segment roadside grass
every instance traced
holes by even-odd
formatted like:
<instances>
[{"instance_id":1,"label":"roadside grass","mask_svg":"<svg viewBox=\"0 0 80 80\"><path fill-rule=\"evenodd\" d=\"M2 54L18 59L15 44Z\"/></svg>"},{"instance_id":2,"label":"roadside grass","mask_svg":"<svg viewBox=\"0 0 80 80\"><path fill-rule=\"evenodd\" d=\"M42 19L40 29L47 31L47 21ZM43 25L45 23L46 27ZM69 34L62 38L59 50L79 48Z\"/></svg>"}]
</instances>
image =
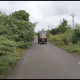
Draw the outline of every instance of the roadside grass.
<instances>
[{"instance_id":1,"label":"roadside grass","mask_svg":"<svg viewBox=\"0 0 80 80\"><path fill-rule=\"evenodd\" d=\"M0 79L2 79L6 73L8 72L10 68L13 66L14 63L17 62L17 60L19 60L20 59L20 55L22 50L23 51L24 49L28 49L32 45L32 42L30 42L27 47L27 44L24 43L23 45L21 42L18 43L18 42L15 42L15 41L10 41L10 40L8 42L7 41L5 42L5 39L2 41L2 44L0 45ZM7 39L6 39L7 40ZM13 42L13 43L12 42ZM11 47L12 46L12 47Z\"/></svg>"},{"instance_id":2,"label":"roadside grass","mask_svg":"<svg viewBox=\"0 0 80 80\"><path fill-rule=\"evenodd\" d=\"M19 58L21 49L20 51L20 49L16 49L14 53L10 53L7 55L0 56L0 79L3 78L4 74L6 74L6 73L12 66Z\"/></svg>"},{"instance_id":3,"label":"roadside grass","mask_svg":"<svg viewBox=\"0 0 80 80\"><path fill-rule=\"evenodd\" d=\"M58 46L71 53L76 54L79 56L80 56L80 42L79 40L78 44L72 44L71 41L72 32L70 31L66 31L65 33L61 33L53 36L53 35L50 34L48 37L48 41Z\"/></svg>"}]
</instances>

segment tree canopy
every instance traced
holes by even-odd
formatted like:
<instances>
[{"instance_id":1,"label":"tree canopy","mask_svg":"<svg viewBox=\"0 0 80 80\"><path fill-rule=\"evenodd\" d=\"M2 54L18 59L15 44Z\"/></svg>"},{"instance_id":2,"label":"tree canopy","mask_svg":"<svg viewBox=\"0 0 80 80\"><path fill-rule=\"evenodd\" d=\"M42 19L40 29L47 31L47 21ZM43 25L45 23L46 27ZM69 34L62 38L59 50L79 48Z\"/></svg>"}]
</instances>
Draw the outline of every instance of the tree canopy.
<instances>
[{"instance_id":1,"label":"tree canopy","mask_svg":"<svg viewBox=\"0 0 80 80\"><path fill-rule=\"evenodd\" d=\"M28 13L24 10L18 10L20 11L16 11L13 13L9 15L15 18L20 20L29 21L29 15L30 17L29 13Z\"/></svg>"}]
</instances>

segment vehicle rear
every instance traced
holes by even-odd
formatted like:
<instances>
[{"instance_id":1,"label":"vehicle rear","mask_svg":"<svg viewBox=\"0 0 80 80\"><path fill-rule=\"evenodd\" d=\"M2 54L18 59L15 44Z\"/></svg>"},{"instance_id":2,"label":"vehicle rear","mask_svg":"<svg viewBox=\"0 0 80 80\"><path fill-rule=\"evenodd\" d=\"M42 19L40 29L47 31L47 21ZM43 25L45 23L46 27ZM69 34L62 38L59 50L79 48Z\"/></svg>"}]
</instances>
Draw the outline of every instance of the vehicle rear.
<instances>
[{"instance_id":1,"label":"vehicle rear","mask_svg":"<svg viewBox=\"0 0 80 80\"><path fill-rule=\"evenodd\" d=\"M44 43L45 41L47 44L47 37L46 33L42 32L43 33L39 33L38 40L38 44L40 42Z\"/></svg>"}]
</instances>

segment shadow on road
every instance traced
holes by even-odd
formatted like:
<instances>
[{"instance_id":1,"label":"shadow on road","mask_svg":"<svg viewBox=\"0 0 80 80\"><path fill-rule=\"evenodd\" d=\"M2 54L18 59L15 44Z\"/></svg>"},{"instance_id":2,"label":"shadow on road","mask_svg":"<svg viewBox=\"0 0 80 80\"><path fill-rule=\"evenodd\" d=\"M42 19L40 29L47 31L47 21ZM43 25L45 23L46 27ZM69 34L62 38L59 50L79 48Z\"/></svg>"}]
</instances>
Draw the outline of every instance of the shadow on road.
<instances>
[{"instance_id":1,"label":"shadow on road","mask_svg":"<svg viewBox=\"0 0 80 80\"><path fill-rule=\"evenodd\" d=\"M45 45L47 43L39 43L40 46L41 45ZM38 44L38 43L34 43L37 44Z\"/></svg>"}]
</instances>

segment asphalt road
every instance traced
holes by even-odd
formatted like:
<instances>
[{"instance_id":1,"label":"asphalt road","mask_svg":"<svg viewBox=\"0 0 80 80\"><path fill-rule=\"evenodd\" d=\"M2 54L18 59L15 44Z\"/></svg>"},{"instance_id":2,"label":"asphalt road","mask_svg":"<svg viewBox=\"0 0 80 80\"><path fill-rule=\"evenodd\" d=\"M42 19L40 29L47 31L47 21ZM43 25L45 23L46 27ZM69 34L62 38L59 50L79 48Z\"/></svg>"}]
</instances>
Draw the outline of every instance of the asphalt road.
<instances>
[{"instance_id":1,"label":"asphalt road","mask_svg":"<svg viewBox=\"0 0 80 80\"><path fill-rule=\"evenodd\" d=\"M80 79L80 63L79 65L80 60L80 59L79 59L70 53L69 53L62 49L56 46L49 42L46 44L38 44L37 36L36 38L35 36L33 44L30 48L30 49L24 51L20 58L20 59L14 66L11 70L12 71L8 72L4 79Z\"/></svg>"}]
</instances>

